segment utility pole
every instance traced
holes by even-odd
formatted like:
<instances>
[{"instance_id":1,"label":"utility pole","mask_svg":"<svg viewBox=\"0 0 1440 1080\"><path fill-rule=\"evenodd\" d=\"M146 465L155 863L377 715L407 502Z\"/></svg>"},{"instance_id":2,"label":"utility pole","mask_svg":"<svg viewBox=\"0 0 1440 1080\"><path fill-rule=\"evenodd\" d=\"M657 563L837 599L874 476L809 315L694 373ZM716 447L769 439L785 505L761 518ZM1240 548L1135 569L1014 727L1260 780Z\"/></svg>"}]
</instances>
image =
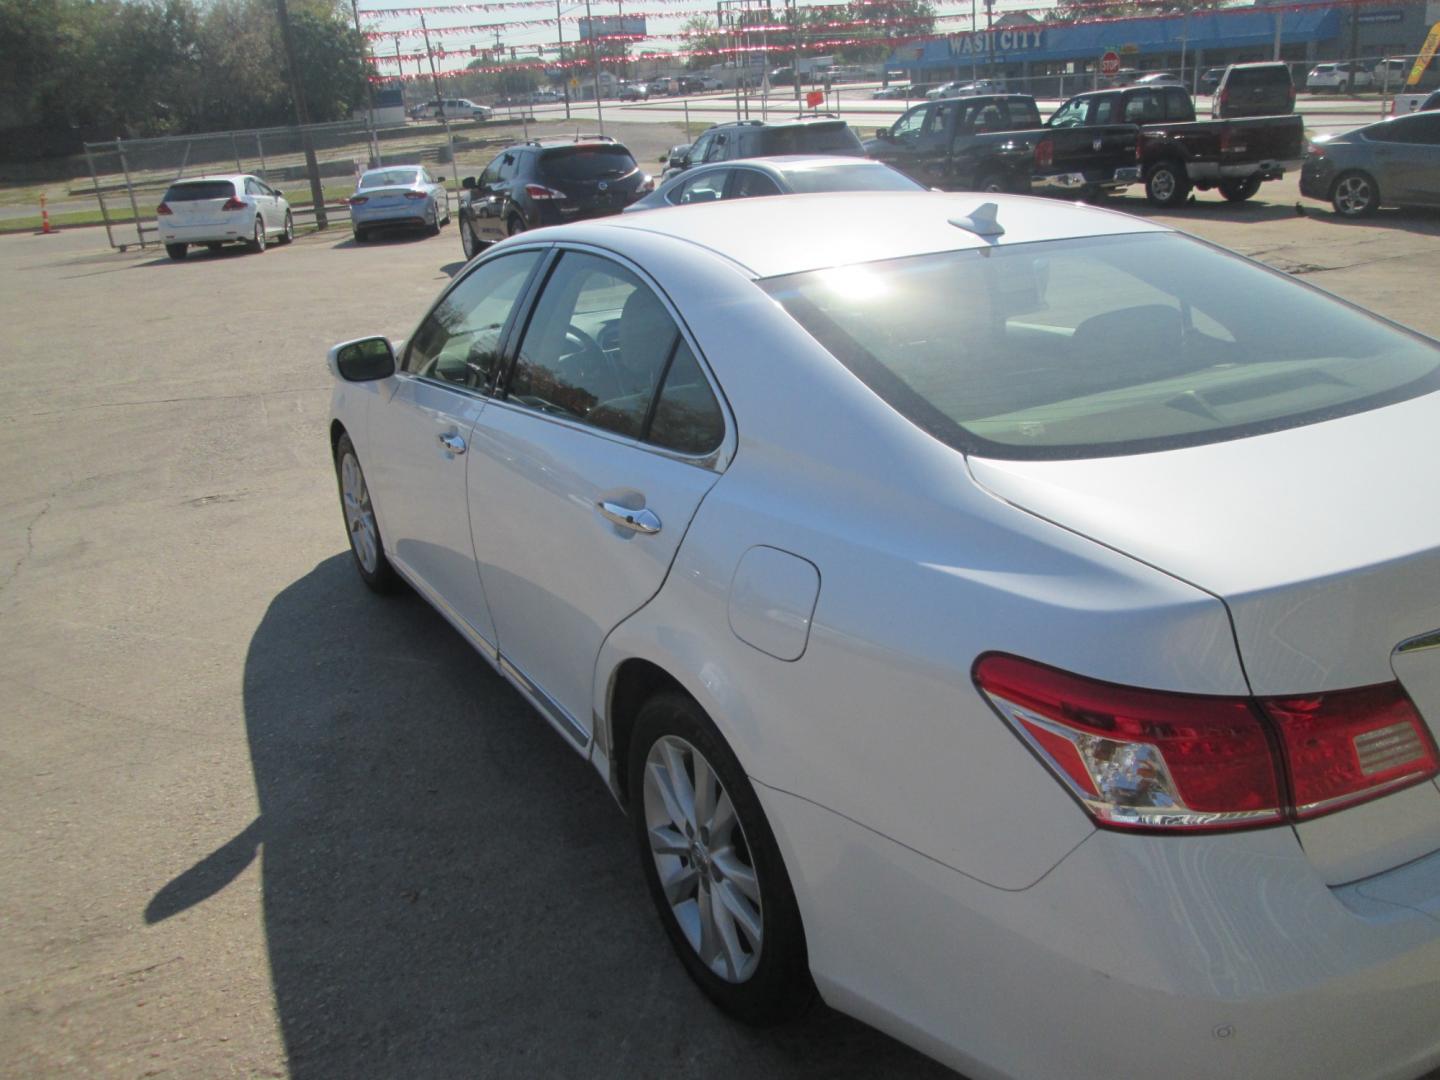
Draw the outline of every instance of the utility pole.
<instances>
[{"instance_id":1,"label":"utility pole","mask_svg":"<svg viewBox=\"0 0 1440 1080\"><path fill-rule=\"evenodd\" d=\"M562 83L564 99L566 120L570 120L570 69L566 67L563 48L563 24L560 0L556 0L557 44L560 68L564 74L564 79Z\"/></svg>"},{"instance_id":2,"label":"utility pole","mask_svg":"<svg viewBox=\"0 0 1440 1080\"><path fill-rule=\"evenodd\" d=\"M989 79L993 82L995 75L994 40L993 25L993 8L994 0L984 0L987 11L987 62L988 66L987 73Z\"/></svg>"},{"instance_id":3,"label":"utility pole","mask_svg":"<svg viewBox=\"0 0 1440 1080\"><path fill-rule=\"evenodd\" d=\"M301 135L317 229L324 230L329 226L324 204L324 194L320 178L319 169L309 125L309 113L296 62L293 38L286 0L275 0L277 16L280 26L294 108Z\"/></svg>"},{"instance_id":4,"label":"utility pole","mask_svg":"<svg viewBox=\"0 0 1440 1080\"><path fill-rule=\"evenodd\" d=\"M591 11L590 0L586 0L586 23L588 34L589 48L595 97L599 134L604 135L603 120L603 110L601 102L599 71L595 45L595 28Z\"/></svg>"},{"instance_id":5,"label":"utility pole","mask_svg":"<svg viewBox=\"0 0 1440 1080\"><path fill-rule=\"evenodd\" d=\"M373 85L371 81L371 66L368 59L365 41L361 28L358 11L358 0L351 0L355 29L361 50L362 67L365 73L367 96L366 128L370 149L370 158L369 167L378 167L379 161L378 142L374 126L374 102Z\"/></svg>"},{"instance_id":6,"label":"utility pole","mask_svg":"<svg viewBox=\"0 0 1440 1080\"><path fill-rule=\"evenodd\" d=\"M1351 42L1349 59L1353 62L1357 58L1359 50L1358 39L1359 32L1358 11L1358 0L1352 0L1350 13L1351 19ZM1352 82L1352 76L1347 73L1346 78L1347 85ZM1349 85L1348 89L1353 93L1354 89L1353 85Z\"/></svg>"},{"instance_id":7,"label":"utility pole","mask_svg":"<svg viewBox=\"0 0 1440 1080\"><path fill-rule=\"evenodd\" d=\"M978 52L975 40L979 33L978 22L978 16L976 0L972 0L971 27L971 34L972 82L978 82Z\"/></svg>"},{"instance_id":8,"label":"utility pole","mask_svg":"<svg viewBox=\"0 0 1440 1080\"><path fill-rule=\"evenodd\" d=\"M453 139L441 91L425 18L422 12L420 17L426 50L427 59L431 70L433 87L436 100L446 137L452 171L457 167Z\"/></svg>"},{"instance_id":9,"label":"utility pole","mask_svg":"<svg viewBox=\"0 0 1440 1080\"><path fill-rule=\"evenodd\" d=\"M794 53L792 65L795 98L798 114L801 104L801 83L800 79L801 57L800 28L797 0L786 0L789 12L793 38L793 45Z\"/></svg>"}]
</instances>

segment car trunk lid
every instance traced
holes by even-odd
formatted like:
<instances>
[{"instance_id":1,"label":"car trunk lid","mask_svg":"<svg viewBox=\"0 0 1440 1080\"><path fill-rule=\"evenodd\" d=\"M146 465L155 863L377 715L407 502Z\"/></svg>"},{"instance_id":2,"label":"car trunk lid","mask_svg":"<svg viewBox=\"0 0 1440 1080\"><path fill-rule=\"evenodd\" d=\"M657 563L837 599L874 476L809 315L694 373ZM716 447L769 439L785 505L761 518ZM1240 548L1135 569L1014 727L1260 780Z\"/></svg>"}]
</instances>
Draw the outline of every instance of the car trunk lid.
<instances>
[{"instance_id":1,"label":"car trunk lid","mask_svg":"<svg viewBox=\"0 0 1440 1080\"><path fill-rule=\"evenodd\" d=\"M975 480L1006 501L1190 582L1224 600L1231 614L1239 652L1253 693L1262 696L1302 695L1400 680L1435 737L1440 738L1440 515L1440 502L1416 484L1415 469L1433 458L1440 398L1432 394L1380 409L1261 436L1150 454L1057 461L968 460ZM1332 883L1355 880L1440 849L1440 787L1431 782L1299 825L1296 830L1318 870Z\"/></svg>"},{"instance_id":2,"label":"car trunk lid","mask_svg":"<svg viewBox=\"0 0 1440 1080\"><path fill-rule=\"evenodd\" d=\"M365 188L360 190L357 195L365 200L370 206L379 207L400 205L405 203L407 194L413 192L418 193L416 189L408 185L389 186Z\"/></svg>"}]
</instances>

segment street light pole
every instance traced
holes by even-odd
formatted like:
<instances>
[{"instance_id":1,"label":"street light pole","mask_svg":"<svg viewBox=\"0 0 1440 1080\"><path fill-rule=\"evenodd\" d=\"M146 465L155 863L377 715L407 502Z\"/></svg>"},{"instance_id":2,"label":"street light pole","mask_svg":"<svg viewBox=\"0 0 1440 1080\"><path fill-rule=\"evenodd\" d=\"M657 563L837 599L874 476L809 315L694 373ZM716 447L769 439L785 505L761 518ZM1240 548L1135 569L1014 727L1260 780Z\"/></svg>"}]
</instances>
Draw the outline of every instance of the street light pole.
<instances>
[{"instance_id":1,"label":"street light pole","mask_svg":"<svg viewBox=\"0 0 1440 1080\"><path fill-rule=\"evenodd\" d=\"M354 25L361 51L362 68L364 69L367 94L367 104L366 123L367 137L370 144L370 158L369 167L378 167L379 163L378 141L374 125L374 98L370 67L367 57L367 52L358 14L358 0L351 0Z\"/></svg>"},{"instance_id":2,"label":"street light pole","mask_svg":"<svg viewBox=\"0 0 1440 1080\"><path fill-rule=\"evenodd\" d=\"M456 165L453 140L448 117L444 104L444 99L441 93L434 59L425 18L422 12L420 19L425 42L427 59L431 70L433 89L446 137L452 171Z\"/></svg>"},{"instance_id":3,"label":"street light pole","mask_svg":"<svg viewBox=\"0 0 1440 1080\"><path fill-rule=\"evenodd\" d=\"M277 16L280 26L293 102L300 130L316 224L319 231L328 228L328 217L325 210L323 188L321 184L318 163L310 130L308 108L296 60L293 38L286 0L275 0Z\"/></svg>"},{"instance_id":4,"label":"street light pole","mask_svg":"<svg viewBox=\"0 0 1440 1080\"><path fill-rule=\"evenodd\" d=\"M601 102L599 72L595 44L595 29L591 12L590 0L586 0L586 23L588 34L589 48L592 71L599 134L604 135L603 120L603 111Z\"/></svg>"},{"instance_id":5,"label":"street light pole","mask_svg":"<svg viewBox=\"0 0 1440 1080\"><path fill-rule=\"evenodd\" d=\"M972 82L978 81L978 56L974 39L978 34L978 16L976 0L972 0L970 51L972 58Z\"/></svg>"},{"instance_id":6,"label":"street light pole","mask_svg":"<svg viewBox=\"0 0 1440 1080\"><path fill-rule=\"evenodd\" d=\"M570 84L571 78L568 67L566 67L563 49L563 24L560 0L556 0L557 43L559 62L561 69L564 74L563 89L566 119L570 120Z\"/></svg>"}]
</instances>

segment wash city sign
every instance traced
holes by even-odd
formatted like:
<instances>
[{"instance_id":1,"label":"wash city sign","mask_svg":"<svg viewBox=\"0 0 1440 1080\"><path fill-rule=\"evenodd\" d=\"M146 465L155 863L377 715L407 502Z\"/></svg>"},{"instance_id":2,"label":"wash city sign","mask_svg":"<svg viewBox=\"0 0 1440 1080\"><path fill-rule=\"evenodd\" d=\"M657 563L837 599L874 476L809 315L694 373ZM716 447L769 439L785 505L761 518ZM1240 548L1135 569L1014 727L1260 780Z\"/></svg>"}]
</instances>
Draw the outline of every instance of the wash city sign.
<instances>
[{"instance_id":1,"label":"wash city sign","mask_svg":"<svg viewBox=\"0 0 1440 1080\"><path fill-rule=\"evenodd\" d=\"M1000 29L991 31L956 34L949 37L951 53L956 56L984 55L1041 50L1044 46L1045 31L1028 29Z\"/></svg>"}]
</instances>

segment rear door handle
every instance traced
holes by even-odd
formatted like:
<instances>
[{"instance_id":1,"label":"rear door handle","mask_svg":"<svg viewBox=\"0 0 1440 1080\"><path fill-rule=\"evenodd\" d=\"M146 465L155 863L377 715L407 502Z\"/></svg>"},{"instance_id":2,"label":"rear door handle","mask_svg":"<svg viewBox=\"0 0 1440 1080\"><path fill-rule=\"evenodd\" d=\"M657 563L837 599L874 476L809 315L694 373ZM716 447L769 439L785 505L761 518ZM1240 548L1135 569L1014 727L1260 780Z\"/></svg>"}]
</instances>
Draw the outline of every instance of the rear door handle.
<instances>
[{"instance_id":1,"label":"rear door handle","mask_svg":"<svg viewBox=\"0 0 1440 1080\"><path fill-rule=\"evenodd\" d=\"M602 515L617 526L647 535L658 533L661 528L661 521L655 513L647 508L632 509L608 500L601 500L596 504Z\"/></svg>"},{"instance_id":2,"label":"rear door handle","mask_svg":"<svg viewBox=\"0 0 1440 1080\"><path fill-rule=\"evenodd\" d=\"M438 440L444 450L453 455L465 454L466 448L465 440L456 434L438 434Z\"/></svg>"}]
</instances>

